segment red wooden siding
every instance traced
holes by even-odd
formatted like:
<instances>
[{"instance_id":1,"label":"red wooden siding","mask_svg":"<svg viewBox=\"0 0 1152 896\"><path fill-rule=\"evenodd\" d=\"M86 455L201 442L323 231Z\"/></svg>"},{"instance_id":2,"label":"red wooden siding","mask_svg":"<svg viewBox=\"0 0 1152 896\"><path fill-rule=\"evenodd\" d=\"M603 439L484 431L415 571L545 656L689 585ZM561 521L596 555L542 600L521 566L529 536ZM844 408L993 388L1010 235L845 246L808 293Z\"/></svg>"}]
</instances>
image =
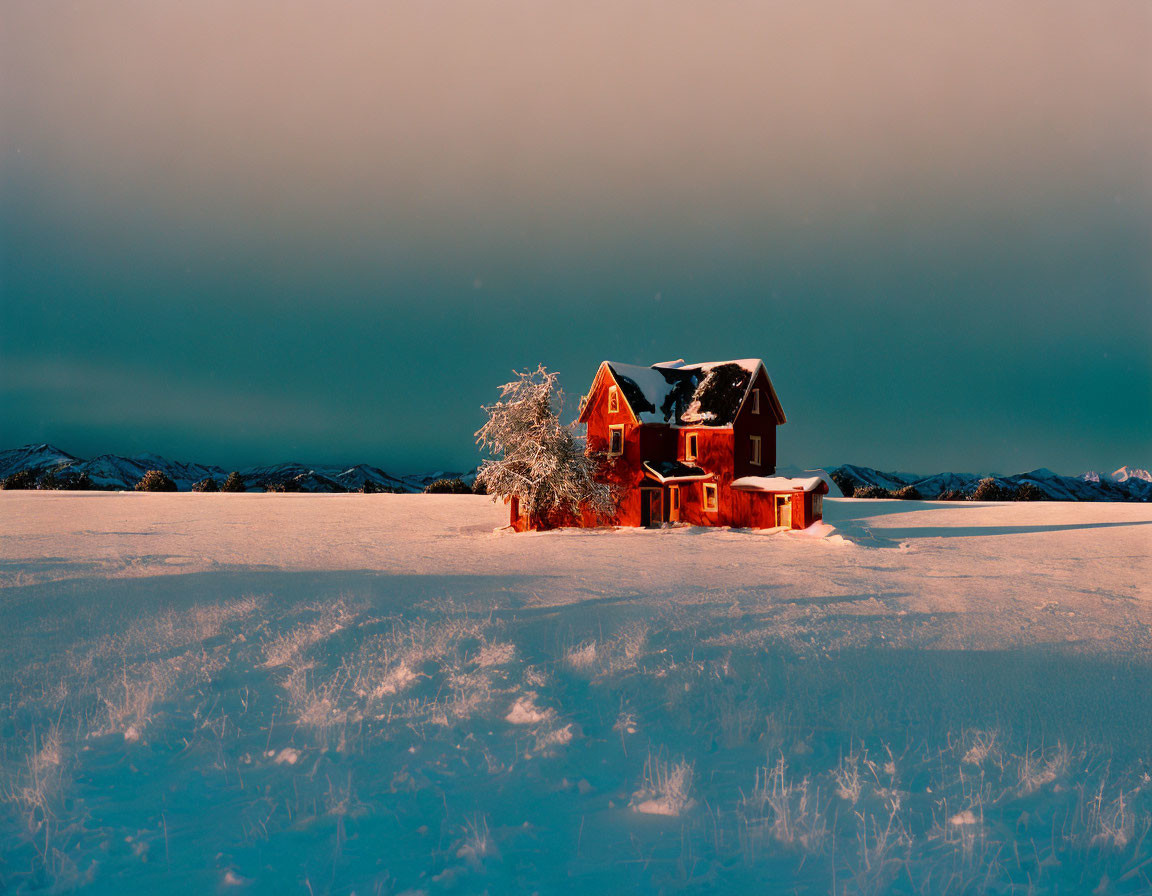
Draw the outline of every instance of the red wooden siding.
<instances>
[{"instance_id":1,"label":"red wooden siding","mask_svg":"<svg viewBox=\"0 0 1152 896\"><path fill-rule=\"evenodd\" d=\"M617 516L613 522L618 525L640 526L640 495L638 487L644 477L643 460L653 458L653 450L659 450L660 437L651 426L642 426L637 423L621 392L617 412L609 412L609 388L616 384L605 368L588 397L585 413L587 425L587 446L589 450L608 452L610 427L616 425L624 425L624 450L622 455L608 458L605 478L621 487L622 497Z\"/></svg>"},{"instance_id":2,"label":"red wooden siding","mask_svg":"<svg viewBox=\"0 0 1152 896\"><path fill-rule=\"evenodd\" d=\"M753 403L750 396L735 419L733 427L734 441L734 465L736 478L747 476L770 476L774 474L776 465L776 420L769 398L771 386L762 366L754 378L751 388L760 390L760 414L752 413ZM757 466L751 464L751 439L753 435L761 437L761 464Z\"/></svg>"}]
</instances>

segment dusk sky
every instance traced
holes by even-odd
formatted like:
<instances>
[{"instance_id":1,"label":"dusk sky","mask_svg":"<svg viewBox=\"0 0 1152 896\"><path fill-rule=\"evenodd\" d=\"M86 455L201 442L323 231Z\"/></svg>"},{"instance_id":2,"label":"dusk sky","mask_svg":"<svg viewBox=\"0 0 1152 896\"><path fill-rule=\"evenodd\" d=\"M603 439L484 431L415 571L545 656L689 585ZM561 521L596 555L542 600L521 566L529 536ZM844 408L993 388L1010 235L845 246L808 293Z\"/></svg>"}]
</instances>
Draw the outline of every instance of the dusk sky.
<instances>
[{"instance_id":1,"label":"dusk sky","mask_svg":"<svg viewBox=\"0 0 1152 896\"><path fill-rule=\"evenodd\" d=\"M1152 4L1135 2L707 2L436 0L338 3L0 0L0 449L44 440L80 456L147 451L229 467L288 460L373 463L393 472L472 468L478 459L472 436L509 372L542 363L560 373L572 410L604 358L633 363L763 357L790 422L779 431L779 462L803 467L849 462L889 469L1018 472L1044 465L1063 473L1152 463Z\"/></svg>"}]
</instances>

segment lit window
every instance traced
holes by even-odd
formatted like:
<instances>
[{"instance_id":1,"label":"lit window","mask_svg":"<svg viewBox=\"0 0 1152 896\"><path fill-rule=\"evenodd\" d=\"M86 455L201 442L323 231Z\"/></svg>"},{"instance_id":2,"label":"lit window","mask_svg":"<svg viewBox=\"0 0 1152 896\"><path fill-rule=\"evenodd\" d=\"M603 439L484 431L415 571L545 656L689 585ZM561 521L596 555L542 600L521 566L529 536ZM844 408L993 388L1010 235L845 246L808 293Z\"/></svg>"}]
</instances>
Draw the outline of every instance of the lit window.
<instances>
[{"instance_id":1,"label":"lit window","mask_svg":"<svg viewBox=\"0 0 1152 896\"><path fill-rule=\"evenodd\" d=\"M616 425L610 427L609 449L608 452L609 456L618 456L623 454L624 450L624 425Z\"/></svg>"},{"instance_id":2,"label":"lit window","mask_svg":"<svg viewBox=\"0 0 1152 896\"><path fill-rule=\"evenodd\" d=\"M615 386L611 386L609 390L609 399L608 404L610 413L617 413L619 410L619 403L618 388Z\"/></svg>"},{"instance_id":3,"label":"lit window","mask_svg":"<svg viewBox=\"0 0 1152 896\"><path fill-rule=\"evenodd\" d=\"M751 443L750 462L751 465L760 466L762 458L761 449L761 436L750 436Z\"/></svg>"},{"instance_id":4,"label":"lit window","mask_svg":"<svg viewBox=\"0 0 1152 896\"><path fill-rule=\"evenodd\" d=\"M694 460L698 455L698 437L696 433L689 433L686 437L685 459L690 460Z\"/></svg>"},{"instance_id":5,"label":"lit window","mask_svg":"<svg viewBox=\"0 0 1152 896\"><path fill-rule=\"evenodd\" d=\"M705 511L715 512L717 509L717 487L715 484L703 483L703 506Z\"/></svg>"},{"instance_id":6,"label":"lit window","mask_svg":"<svg viewBox=\"0 0 1152 896\"><path fill-rule=\"evenodd\" d=\"M752 394L751 413L756 414L760 413L760 389L753 389Z\"/></svg>"}]
</instances>

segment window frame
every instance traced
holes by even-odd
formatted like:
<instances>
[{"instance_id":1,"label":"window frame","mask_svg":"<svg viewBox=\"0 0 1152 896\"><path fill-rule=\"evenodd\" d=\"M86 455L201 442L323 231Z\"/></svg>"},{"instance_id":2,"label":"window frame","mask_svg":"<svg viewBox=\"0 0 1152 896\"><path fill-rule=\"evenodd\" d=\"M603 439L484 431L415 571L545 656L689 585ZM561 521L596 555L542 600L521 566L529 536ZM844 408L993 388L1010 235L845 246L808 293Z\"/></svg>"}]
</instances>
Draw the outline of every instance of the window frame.
<instances>
[{"instance_id":1,"label":"window frame","mask_svg":"<svg viewBox=\"0 0 1152 896\"><path fill-rule=\"evenodd\" d=\"M753 466L762 466L762 438L757 435L750 435L750 456L749 463Z\"/></svg>"},{"instance_id":2,"label":"window frame","mask_svg":"<svg viewBox=\"0 0 1152 896\"><path fill-rule=\"evenodd\" d=\"M751 414L761 414L760 405L760 389L755 387L752 391L752 399Z\"/></svg>"},{"instance_id":3,"label":"window frame","mask_svg":"<svg viewBox=\"0 0 1152 896\"><path fill-rule=\"evenodd\" d=\"M609 387L608 402L608 413L619 413L619 391L617 386L613 385Z\"/></svg>"},{"instance_id":4,"label":"window frame","mask_svg":"<svg viewBox=\"0 0 1152 896\"><path fill-rule=\"evenodd\" d=\"M698 433L692 432L685 435L685 460L697 460L699 451Z\"/></svg>"},{"instance_id":5,"label":"window frame","mask_svg":"<svg viewBox=\"0 0 1152 896\"><path fill-rule=\"evenodd\" d=\"M608 451L607 453L609 457L614 457L623 456L625 449L625 424L609 425ZM613 450L613 438L616 433L619 433L620 439L620 447L618 451Z\"/></svg>"},{"instance_id":6,"label":"window frame","mask_svg":"<svg viewBox=\"0 0 1152 896\"><path fill-rule=\"evenodd\" d=\"M716 483L702 482L702 507L705 512L714 513L718 511L718 487ZM711 491L711 501L709 501L709 491Z\"/></svg>"}]
</instances>

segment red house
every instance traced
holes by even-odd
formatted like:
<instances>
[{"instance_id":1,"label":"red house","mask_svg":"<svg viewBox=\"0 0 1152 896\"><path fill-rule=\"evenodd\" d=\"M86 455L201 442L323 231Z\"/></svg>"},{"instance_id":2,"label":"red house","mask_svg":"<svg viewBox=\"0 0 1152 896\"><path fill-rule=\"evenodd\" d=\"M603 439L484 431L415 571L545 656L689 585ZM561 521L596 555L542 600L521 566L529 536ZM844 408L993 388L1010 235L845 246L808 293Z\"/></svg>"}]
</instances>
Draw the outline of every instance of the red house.
<instances>
[{"instance_id":1,"label":"red house","mask_svg":"<svg viewBox=\"0 0 1152 896\"><path fill-rule=\"evenodd\" d=\"M586 396L582 400L578 422L586 424L588 451L603 451L610 457L605 475L621 487L622 499L614 520L581 519L573 522L583 525L649 526L678 522L704 526L805 528L822 517L822 499L829 487L820 478L792 479L776 477L776 428L787 420L762 361L752 359L688 364L681 360L644 367L605 361L600 366ZM511 501L512 525L519 530L532 528L532 521L519 513L518 502Z\"/></svg>"}]
</instances>

